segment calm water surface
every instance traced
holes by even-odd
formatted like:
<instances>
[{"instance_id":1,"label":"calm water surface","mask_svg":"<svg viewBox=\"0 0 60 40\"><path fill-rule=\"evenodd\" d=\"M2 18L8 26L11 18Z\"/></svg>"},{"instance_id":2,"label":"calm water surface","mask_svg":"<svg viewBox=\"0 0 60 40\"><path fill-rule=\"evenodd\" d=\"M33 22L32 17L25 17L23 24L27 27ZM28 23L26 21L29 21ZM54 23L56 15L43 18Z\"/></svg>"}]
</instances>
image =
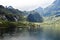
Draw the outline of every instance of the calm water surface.
<instances>
[{"instance_id":1,"label":"calm water surface","mask_svg":"<svg viewBox=\"0 0 60 40\"><path fill-rule=\"evenodd\" d=\"M12 35L12 36L8 34L5 34L3 38L0 38L0 40L60 40L60 36L58 36L51 34L53 32L49 32L39 31L25 31L21 33L19 32Z\"/></svg>"}]
</instances>

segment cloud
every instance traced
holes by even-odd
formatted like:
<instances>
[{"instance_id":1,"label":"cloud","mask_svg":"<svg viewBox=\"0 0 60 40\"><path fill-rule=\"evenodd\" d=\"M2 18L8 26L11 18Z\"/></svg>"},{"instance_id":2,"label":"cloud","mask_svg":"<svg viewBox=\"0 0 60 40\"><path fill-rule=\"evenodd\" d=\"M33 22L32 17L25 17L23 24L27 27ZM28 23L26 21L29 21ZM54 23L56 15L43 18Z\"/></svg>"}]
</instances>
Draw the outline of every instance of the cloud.
<instances>
[{"instance_id":1,"label":"cloud","mask_svg":"<svg viewBox=\"0 0 60 40\"><path fill-rule=\"evenodd\" d=\"M15 8L22 10L28 10L26 11L31 10L32 10L38 7L40 7L44 8L53 3L54 0L0 0L0 4L6 6L13 6Z\"/></svg>"}]
</instances>

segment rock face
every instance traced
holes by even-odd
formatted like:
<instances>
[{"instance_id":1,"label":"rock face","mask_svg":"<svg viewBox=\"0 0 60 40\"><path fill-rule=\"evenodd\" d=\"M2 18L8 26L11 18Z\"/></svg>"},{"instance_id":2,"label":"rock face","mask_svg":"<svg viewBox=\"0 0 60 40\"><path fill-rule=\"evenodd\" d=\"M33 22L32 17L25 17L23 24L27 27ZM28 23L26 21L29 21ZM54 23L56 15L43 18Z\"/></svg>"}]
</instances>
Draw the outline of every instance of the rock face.
<instances>
[{"instance_id":1,"label":"rock face","mask_svg":"<svg viewBox=\"0 0 60 40\"><path fill-rule=\"evenodd\" d=\"M49 15L47 16L56 15L57 12L57 15L60 11L60 0L56 0L56 1L51 4L51 5L44 9L45 13L44 17L45 16L46 16Z\"/></svg>"},{"instance_id":2,"label":"rock face","mask_svg":"<svg viewBox=\"0 0 60 40\"><path fill-rule=\"evenodd\" d=\"M35 12L32 12L32 13L28 15L27 20L31 22L43 22L43 18L41 17L39 13Z\"/></svg>"},{"instance_id":3,"label":"rock face","mask_svg":"<svg viewBox=\"0 0 60 40\"><path fill-rule=\"evenodd\" d=\"M4 6L0 5L0 20L4 20L5 22L5 20L10 21L17 21L21 19L20 16L22 17L23 15L22 16L23 12L18 10L19 9L14 9L14 8L10 6L11 7L5 8Z\"/></svg>"},{"instance_id":4,"label":"rock face","mask_svg":"<svg viewBox=\"0 0 60 40\"><path fill-rule=\"evenodd\" d=\"M14 16L9 15L5 15L5 16L8 21L16 21L16 18L15 20Z\"/></svg>"}]
</instances>

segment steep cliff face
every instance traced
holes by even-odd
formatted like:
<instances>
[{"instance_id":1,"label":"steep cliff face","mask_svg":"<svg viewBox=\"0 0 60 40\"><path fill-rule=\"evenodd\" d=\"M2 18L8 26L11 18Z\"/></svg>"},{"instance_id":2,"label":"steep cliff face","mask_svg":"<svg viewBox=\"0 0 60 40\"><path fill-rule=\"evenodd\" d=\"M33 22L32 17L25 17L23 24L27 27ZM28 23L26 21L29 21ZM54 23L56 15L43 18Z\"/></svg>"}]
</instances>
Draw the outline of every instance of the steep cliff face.
<instances>
[{"instance_id":1,"label":"steep cliff face","mask_svg":"<svg viewBox=\"0 0 60 40\"><path fill-rule=\"evenodd\" d=\"M23 16L22 14L23 12L13 8L12 7L6 8L4 6L0 5L0 20L2 20L6 21L4 20L9 21L18 21L22 18L19 18Z\"/></svg>"},{"instance_id":2,"label":"steep cliff face","mask_svg":"<svg viewBox=\"0 0 60 40\"><path fill-rule=\"evenodd\" d=\"M35 12L30 12L32 13L28 15L27 20L31 22L43 22L43 18L41 17L39 13Z\"/></svg>"}]
</instances>

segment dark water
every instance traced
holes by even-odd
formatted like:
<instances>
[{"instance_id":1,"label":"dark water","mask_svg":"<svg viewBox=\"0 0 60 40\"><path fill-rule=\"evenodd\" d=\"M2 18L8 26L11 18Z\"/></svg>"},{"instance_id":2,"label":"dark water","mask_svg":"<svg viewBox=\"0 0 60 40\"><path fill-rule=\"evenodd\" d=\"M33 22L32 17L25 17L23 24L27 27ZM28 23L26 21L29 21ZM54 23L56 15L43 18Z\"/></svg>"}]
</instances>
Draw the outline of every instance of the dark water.
<instances>
[{"instance_id":1,"label":"dark water","mask_svg":"<svg viewBox=\"0 0 60 40\"><path fill-rule=\"evenodd\" d=\"M14 33L13 35L6 34L5 33L3 38L0 38L0 40L60 40L60 34L55 34L52 32L48 31L44 32L45 31L36 30L38 31L26 31Z\"/></svg>"}]
</instances>

